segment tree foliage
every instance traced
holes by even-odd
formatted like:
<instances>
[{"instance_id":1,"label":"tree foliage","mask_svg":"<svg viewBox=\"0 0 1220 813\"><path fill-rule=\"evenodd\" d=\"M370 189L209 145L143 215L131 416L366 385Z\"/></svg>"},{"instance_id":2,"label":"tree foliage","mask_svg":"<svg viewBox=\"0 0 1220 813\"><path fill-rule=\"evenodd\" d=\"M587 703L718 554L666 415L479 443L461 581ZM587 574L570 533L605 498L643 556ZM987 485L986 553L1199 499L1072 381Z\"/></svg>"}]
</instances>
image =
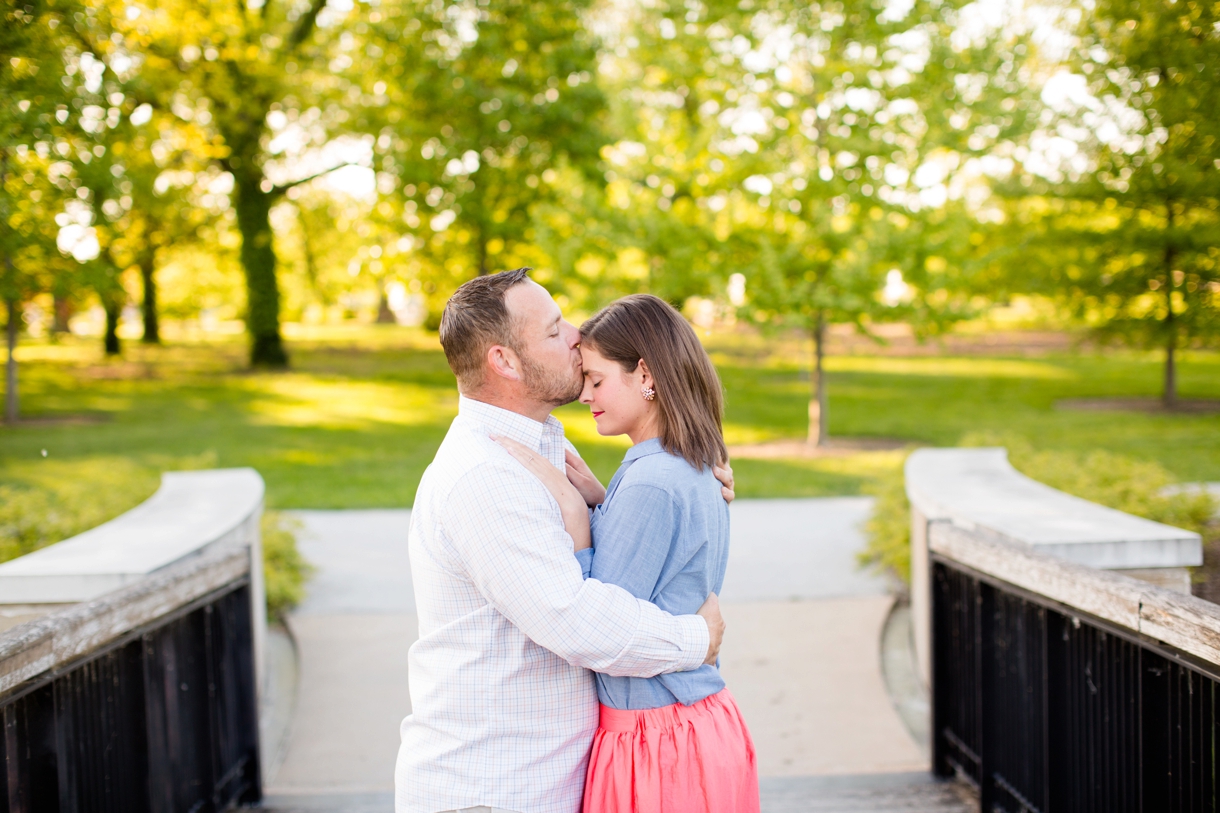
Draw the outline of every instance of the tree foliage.
<instances>
[{"instance_id":1,"label":"tree foliage","mask_svg":"<svg viewBox=\"0 0 1220 813\"><path fill-rule=\"evenodd\" d=\"M1111 0L1066 8L1059 26L962 0L797 3L790 0L656 0L646 3L449 0L39 0L5 7L1 88L0 294L15 314L31 297L98 302L108 314L108 350L117 351L119 310L141 290L146 341L158 340L158 270L208 295L169 291L175 315L231 293L215 280L240 266L244 300L228 303L246 319L254 365L287 364L280 321L373 307L389 320L388 292L398 285L427 300L433 321L451 290L473 275L527 264L573 308L588 311L621 294L647 290L681 306L696 298L766 329L801 329L815 341L810 439L826 438L827 388L819 367L827 325L850 323L867 335L882 321L904 321L926 336L1015 293L1052 297L1099 332L1174 350L1214 342L1217 332L1217 52L1216 9L1193 2Z\"/></svg>"},{"instance_id":2,"label":"tree foliage","mask_svg":"<svg viewBox=\"0 0 1220 813\"><path fill-rule=\"evenodd\" d=\"M1080 84L1061 106L1053 131L1079 145L1079 150L1033 185L1015 224L1029 236L1019 243L1028 250L1013 274L1027 277L1025 287L1055 297L1100 337L1164 349L1166 357L1163 393L1166 407L1176 404L1175 352L1182 347L1214 345L1220 337L1220 124L1215 112L1220 106L1220 23L1215 5L1195 2L1103 0L1080 19L1071 67Z\"/></svg>"}]
</instances>

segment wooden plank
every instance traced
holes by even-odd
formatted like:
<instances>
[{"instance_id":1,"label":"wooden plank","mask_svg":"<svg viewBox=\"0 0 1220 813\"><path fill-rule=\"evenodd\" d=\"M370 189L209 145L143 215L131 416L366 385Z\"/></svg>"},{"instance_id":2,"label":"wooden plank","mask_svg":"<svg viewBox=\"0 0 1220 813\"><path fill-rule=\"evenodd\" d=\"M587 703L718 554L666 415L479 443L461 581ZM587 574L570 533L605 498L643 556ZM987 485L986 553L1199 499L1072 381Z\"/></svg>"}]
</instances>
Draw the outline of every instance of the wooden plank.
<instances>
[{"instance_id":1,"label":"wooden plank","mask_svg":"<svg viewBox=\"0 0 1220 813\"><path fill-rule=\"evenodd\" d=\"M1139 631L1141 598L1150 586L1145 583L1107 571L1102 571L1037 552L1025 546L983 536L981 531L966 531L943 520L929 524L929 545L932 551L984 574L1114 623L1135 632Z\"/></svg>"},{"instance_id":2,"label":"wooden plank","mask_svg":"<svg viewBox=\"0 0 1220 813\"><path fill-rule=\"evenodd\" d=\"M1212 664L1220 664L1220 606L1191 596L1154 588L1145 594L1141 608L1141 632L1170 646L1181 650Z\"/></svg>"},{"instance_id":3,"label":"wooden plank","mask_svg":"<svg viewBox=\"0 0 1220 813\"><path fill-rule=\"evenodd\" d=\"M983 574L1157 640L1211 664L1220 665L1220 606L1117 573L1091 568L1034 551L1025 546L985 536L983 531L962 529L943 520L929 525L929 547L936 554Z\"/></svg>"}]
</instances>

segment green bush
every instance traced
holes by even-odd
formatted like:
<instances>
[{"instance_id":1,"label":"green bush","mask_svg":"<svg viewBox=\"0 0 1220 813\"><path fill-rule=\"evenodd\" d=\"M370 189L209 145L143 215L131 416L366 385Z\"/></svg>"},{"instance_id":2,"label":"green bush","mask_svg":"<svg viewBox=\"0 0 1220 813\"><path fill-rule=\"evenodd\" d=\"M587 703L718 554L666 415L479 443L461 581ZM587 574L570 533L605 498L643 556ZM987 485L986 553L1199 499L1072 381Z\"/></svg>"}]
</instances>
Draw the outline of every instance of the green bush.
<instances>
[{"instance_id":1,"label":"green bush","mask_svg":"<svg viewBox=\"0 0 1220 813\"><path fill-rule=\"evenodd\" d=\"M289 518L278 512L269 511L263 514L261 527L267 612L271 617L280 617L299 603L304 593L304 584L312 569L297 550L296 536L301 526L299 521Z\"/></svg>"},{"instance_id":2,"label":"green bush","mask_svg":"<svg viewBox=\"0 0 1220 813\"><path fill-rule=\"evenodd\" d=\"M1064 492L1128 513L1200 533L1207 543L1220 534L1213 518L1218 508L1216 500L1205 492L1167 493L1165 488L1174 484L1173 475L1161 464L1100 450L1085 452L1037 450L1022 436L976 434L964 436L961 446L1002 446L1008 449L1009 460L1016 469L1027 476ZM861 565L896 576L908 585L910 578L910 507L906 497L902 469L882 480L871 491L878 498L866 526L866 547L858 557Z\"/></svg>"},{"instance_id":3,"label":"green bush","mask_svg":"<svg viewBox=\"0 0 1220 813\"><path fill-rule=\"evenodd\" d=\"M865 492L875 497L874 507L865 527L866 547L857 557L861 565L896 578L904 584L910 584L910 529L909 502L906 495L903 469L900 465L897 471L884 475L865 488Z\"/></svg>"}]
</instances>

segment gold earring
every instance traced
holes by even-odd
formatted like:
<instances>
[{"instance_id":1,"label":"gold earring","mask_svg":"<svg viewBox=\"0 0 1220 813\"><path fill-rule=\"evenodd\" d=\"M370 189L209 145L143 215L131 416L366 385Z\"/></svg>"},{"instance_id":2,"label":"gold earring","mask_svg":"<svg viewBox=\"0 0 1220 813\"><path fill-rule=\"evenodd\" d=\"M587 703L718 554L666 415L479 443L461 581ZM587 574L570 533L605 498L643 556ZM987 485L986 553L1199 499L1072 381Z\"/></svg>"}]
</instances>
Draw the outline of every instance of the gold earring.
<instances>
[{"instance_id":1,"label":"gold earring","mask_svg":"<svg viewBox=\"0 0 1220 813\"><path fill-rule=\"evenodd\" d=\"M644 387L641 391L642 397L647 401L654 401L656 393L654 389L650 387Z\"/></svg>"}]
</instances>

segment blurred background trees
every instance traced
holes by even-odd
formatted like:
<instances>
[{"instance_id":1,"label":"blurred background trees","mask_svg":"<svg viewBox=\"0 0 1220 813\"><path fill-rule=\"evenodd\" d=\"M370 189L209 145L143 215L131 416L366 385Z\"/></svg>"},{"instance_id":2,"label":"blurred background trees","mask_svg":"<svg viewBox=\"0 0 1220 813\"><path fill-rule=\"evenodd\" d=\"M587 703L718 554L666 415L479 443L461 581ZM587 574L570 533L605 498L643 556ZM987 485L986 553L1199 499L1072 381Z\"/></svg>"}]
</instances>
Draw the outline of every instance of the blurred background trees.
<instances>
[{"instance_id":1,"label":"blurred background trees","mask_svg":"<svg viewBox=\"0 0 1220 813\"><path fill-rule=\"evenodd\" d=\"M1220 187L1220 38L1220 13L1214 4L1102 0L1078 18L1073 56L1053 79L1050 97L1057 102L1042 136L1061 142L1060 161L1045 165L1041 156L1030 155L1025 168L1033 190L1018 218L1028 236L1012 259L1030 273L1027 288L1059 300L1099 337L1164 350L1163 402L1168 409L1177 404L1175 353L1181 348L1214 343L1220 334L1220 221L1217 216Z\"/></svg>"},{"instance_id":2,"label":"blurred background trees","mask_svg":"<svg viewBox=\"0 0 1220 813\"><path fill-rule=\"evenodd\" d=\"M799 3L784 0L697 1L281 0L187 3L176 0L6 0L0 38L0 287L12 344L27 321L51 332L97 307L107 352L117 353L124 310L139 314L144 342L157 343L165 326L244 319L252 365L287 365L282 322L358 319L434 323L451 290L471 276L526 264L578 315L625 293L650 290L701 319L804 332L810 339L810 442L827 439L827 388L820 368L828 326L849 324L869 336L884 322L902 322L926 336L1016 297L1036 298L1066 323L1165 351L1165 402L1175 404L1174 353L1220 339L1217 106L1220 66L1215 8L1188 1L1079 0L1045 7L947 0Z\"/></svg>"}]
</instances>

